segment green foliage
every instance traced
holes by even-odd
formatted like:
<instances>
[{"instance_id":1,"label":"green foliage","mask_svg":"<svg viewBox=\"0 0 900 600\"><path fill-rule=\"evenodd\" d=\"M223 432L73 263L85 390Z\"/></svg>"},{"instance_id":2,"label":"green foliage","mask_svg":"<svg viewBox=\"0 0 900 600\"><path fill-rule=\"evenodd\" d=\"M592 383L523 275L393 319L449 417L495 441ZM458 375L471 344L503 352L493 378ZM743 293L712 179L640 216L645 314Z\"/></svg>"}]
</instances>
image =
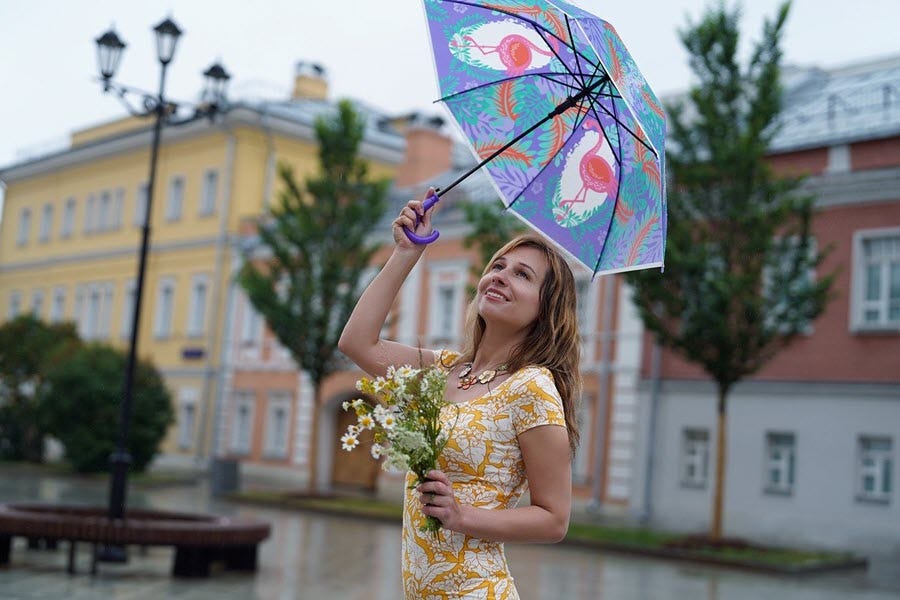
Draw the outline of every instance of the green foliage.
<instances>
[{"instance_id":1,"label":"green foliage","mask_svg":"<svg viewBox=\"0 0 900 600\"><path fill-rule=\"evenodd\" d=\"M308 372L315 386L336 369L337 342L343 327L358 299L361 276L378 247L371 240L371 234L385 211L388 181L370 181L366 163L358 156L364 125L349 101L341 101L335 118L318 120L315 127L319 148L320 171L301 186L290 167L284 164L278 166L282 187L276 206L258 222L261 243L272 257L262 265L251 255L246 256L239 280L249 299L284 347L288 349L299 366Z\"/></svg>"},{"instance_id":2,"label":"green foliage","mask_svg":"<svg viewBox=\"0 0 900 600\"><path fill-rule=\"evenodd\" d=\"M628 275L643 321L661 343L701 366L719 384L721 413L728 390L734 383L755 372L808 326L826 308L832 276L810 276L825 256L815 248L810 229L814 199L798 192L799 179L775 176L765 159L781 107L780 66L780 40L790 4L781 5L774 20L766 20L762 38L755 46L746 69L738 62L739 10L729 11L722 5L709 10L701 20L680 32L699 83L689 91L689 110L684 103L669 107L670 125L667 159L671 178L668 187L668 229L665 273L639 271Z\"/></svg>"},{"instance_id":3,"label":"green foliage","mask_svg":"<svg viewBox=\"0 0 900 600\"><path fill-rule=\"evenodd\" d=\"M26 460L40 463L43 458L43 434L38 423L36 393L43 381L45 366L49 358L64 348L73 348L79 344L79 339L73 323L47 324L30 315L23 315L0 326L0 458L12 460Z\"/></svg>"},{"instance_id":4,"label":"green foliage","mask_svg":"<svg viewBox=\"0 0 900 600\"><path fill-rule=\"evenodd\" d=\"M48 367L44 384L40 392L40 419L47 432L60 440L64 447L66 458L77 472L99 472L109 469L109 458L114 449L118 429L119 411L127 362L126 354L111 347L97 344L79 348L64 360L57 361ZM136 367L127 447L132 457L132 470L142 472L157 453L159 446L174 418L170 395L158 371L150 363L139 361Z\"/></svg>"},{"instance_id":5,"label":"green foliage","mask_svg":"<svg viewBox=\"0 0 900 600\"><path fill-rule=\"evenodd\" d=\"M465 201L461 203L465 218L470 227L470 231L465 237L463 241L465 248L471 248L476 245L481 259L481 266L487 265L494 253L514 237L526 231L527 227L519 219L503 210L494 203ZM481 275L480 269L476 274Z\"/></svg>"}]
</instances>

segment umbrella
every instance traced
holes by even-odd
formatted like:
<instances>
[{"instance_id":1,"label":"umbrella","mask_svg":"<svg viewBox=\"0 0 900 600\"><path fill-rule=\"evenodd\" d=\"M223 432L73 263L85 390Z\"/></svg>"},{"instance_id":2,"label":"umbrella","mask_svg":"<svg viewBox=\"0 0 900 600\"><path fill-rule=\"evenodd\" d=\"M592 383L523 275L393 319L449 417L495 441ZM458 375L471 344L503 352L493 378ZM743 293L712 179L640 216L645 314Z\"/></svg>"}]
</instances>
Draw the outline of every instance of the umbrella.
<instances>
[{"instance_id":1,"label":"umbrella","mask_svg":"<svg viewBox=\"0 0 900 600\"><path fill-rule=\"evenodd\" d=\"M666 225L663 155L665 120L660 104L611 24L567 2L556 0L424 0L430 40L443 101L480 163L427 201L427 207L474 171L484 166L505 207L597 274L662 266ZM436 238L436 232L426 239L412 234L411 238L424 244Z\"/></svg>"}]
</instances>

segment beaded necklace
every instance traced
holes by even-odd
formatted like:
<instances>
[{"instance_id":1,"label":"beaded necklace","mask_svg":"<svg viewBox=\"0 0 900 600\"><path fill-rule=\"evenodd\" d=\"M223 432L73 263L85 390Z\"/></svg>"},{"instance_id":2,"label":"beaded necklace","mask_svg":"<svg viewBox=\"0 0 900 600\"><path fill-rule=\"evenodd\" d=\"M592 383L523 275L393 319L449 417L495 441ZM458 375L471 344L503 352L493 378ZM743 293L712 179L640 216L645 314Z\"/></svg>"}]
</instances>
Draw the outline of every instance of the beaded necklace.
<instances>
[{"instance_id":1,"label":"beaded necklace","mask_svg":"<svg viewBox=\"0 0 900 600\"><path fill-rule=\"evenodd\" d=\"M462 369L458 376L458 381L457 385L458 389L466 390L476 383L482 384L486 384L492 381L496 376L507 372L508 365L505 363L498 366L494 369L487 369L477 375L471 375L473 363L469 362L464 364Z\"/></svg>"}]
</instances>

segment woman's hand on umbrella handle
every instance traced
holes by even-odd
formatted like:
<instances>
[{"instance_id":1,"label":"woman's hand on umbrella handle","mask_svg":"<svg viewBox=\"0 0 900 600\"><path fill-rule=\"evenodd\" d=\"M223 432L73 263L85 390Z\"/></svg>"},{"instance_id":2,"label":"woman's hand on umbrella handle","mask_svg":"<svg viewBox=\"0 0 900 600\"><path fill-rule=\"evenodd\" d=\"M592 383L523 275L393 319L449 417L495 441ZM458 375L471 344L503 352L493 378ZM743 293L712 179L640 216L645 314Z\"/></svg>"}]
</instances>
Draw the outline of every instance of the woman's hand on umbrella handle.
<instances>
[{"instance_id":1,"label":"woman's hand on umbrella handle","mask_svg":"<svg viewBox=\"0 0 900 600\"><path fill-rule=\"evenodd\" d=\"M403 229L408 239L416 244L423 245L429 244L435 241L440 235L438 230L432 229L430 234L423 236L417 235L414 231L404 225ZM414 229L425 222L425 216L428 212L440 199L432 188L430 189L424 202L421 207L422 211L422 216L416 213L415 225ZM428 223L430 226L430 218Z\"/></svg>"}]
</instances>

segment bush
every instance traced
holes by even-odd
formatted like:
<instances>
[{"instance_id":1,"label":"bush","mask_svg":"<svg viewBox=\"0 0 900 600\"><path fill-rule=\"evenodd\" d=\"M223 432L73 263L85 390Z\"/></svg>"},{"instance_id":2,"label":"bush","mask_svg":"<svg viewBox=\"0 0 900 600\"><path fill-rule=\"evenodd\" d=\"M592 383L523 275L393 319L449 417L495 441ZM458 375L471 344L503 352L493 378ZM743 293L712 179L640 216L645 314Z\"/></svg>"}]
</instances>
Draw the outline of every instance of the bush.
<instances>
[{"instance_id":1,"label":"bush","mask_svg":"<svg viewBox=\"0 0 900 600\"><path fill-rule=\"evenodd\" d=\"M109 470L109 456L114 451L119 422L119 415L127 358L124 353L106 345L91 345L80 349L66 359L48 367L45 383L40 395L40 417L46 432L56 437L64 445L66 458L78 472L97 472ZM132 470L139 472L144 470L158 451L158 447L174 417L170 395L160 375L152 364L140 361L136 367L127 447L132 459Z\"/></svg>"}]
</instances>

